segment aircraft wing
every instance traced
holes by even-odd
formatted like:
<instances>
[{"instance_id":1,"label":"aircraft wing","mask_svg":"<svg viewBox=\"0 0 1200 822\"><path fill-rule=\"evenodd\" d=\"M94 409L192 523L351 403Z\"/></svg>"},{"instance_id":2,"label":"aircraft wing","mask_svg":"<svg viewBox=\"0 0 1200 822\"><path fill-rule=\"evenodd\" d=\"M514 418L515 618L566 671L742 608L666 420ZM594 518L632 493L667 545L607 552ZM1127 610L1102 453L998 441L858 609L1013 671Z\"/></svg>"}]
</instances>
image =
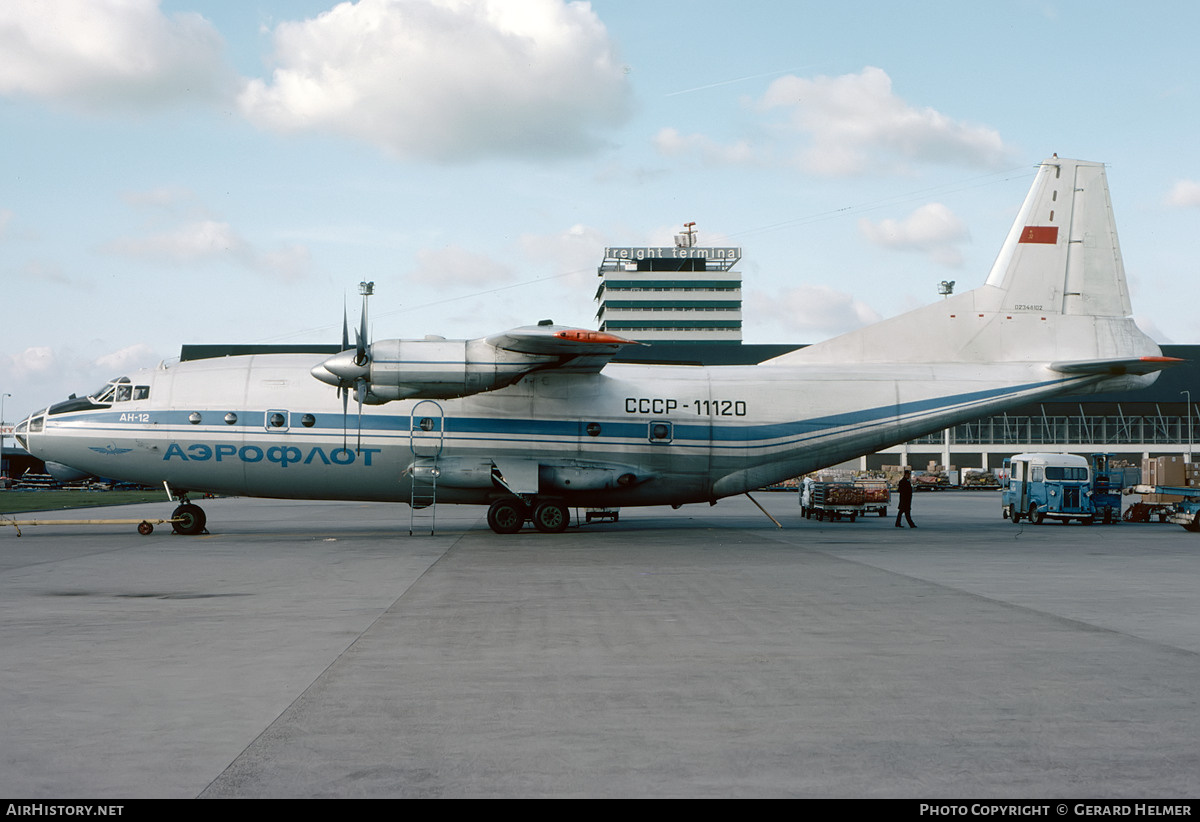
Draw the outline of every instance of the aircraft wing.
<instances>
[{"instance_id":1,"label":"aircraft wing","mask_svg":"<svg viewBox=\"0 0 1200 822\"><path fill-rule=\"evenodd\" d=\"M1122 359L1109 359L1057 362L1052 363L1048 366L1053 370L1064 374L1118 376L1129 374L1134 375L1143 375L1156 372L1185 361L1177 358L1158 356L1141 357Z\"/></svg>"},{"instance_id":2,"label":"aircraft wing","mask_svg":"<svg viewBox=\"0 0 1200 822\"><path fill-rule=\"evenodd\" d=\"M487 337L486 342L496 348L526 354L561 357L561 362L553 366L557 370L566 370L578 372L595 372L601 370L624 346L645 344L606 332L593 330L551 325L538 325L521 327Z\"/></svg>"}]
</instances>

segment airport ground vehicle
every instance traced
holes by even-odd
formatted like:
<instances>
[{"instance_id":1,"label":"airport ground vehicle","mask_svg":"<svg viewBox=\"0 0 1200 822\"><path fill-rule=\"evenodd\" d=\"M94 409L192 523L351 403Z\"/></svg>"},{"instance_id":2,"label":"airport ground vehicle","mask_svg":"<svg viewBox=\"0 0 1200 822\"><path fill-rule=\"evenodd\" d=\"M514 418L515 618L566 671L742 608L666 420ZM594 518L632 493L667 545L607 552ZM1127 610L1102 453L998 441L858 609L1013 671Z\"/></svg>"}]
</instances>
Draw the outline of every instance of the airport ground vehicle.
<instances>
[{"instance_id":1,"label":"airport ground vehicle","mask_svg":"<svg viewBox=\"0 0 1200 822\"><path fill-rule=\"evenodd\" d=\"M1200 532L1200 488L1189 487L1137 485L1127 489L1127 493L1141 494L1172 495L1180 496L1181 499L1170 504L1169 508L1164 507L1165 520L1182 526L1190 532Z\"/></svg>"},{"instance_id":2,"label":"airport ground vehicle","mask_svg":"<svg viewBox=\"0 0 1200 822\"><path fill-rule=\"evenodd\" d=\"M1112 466L1112 455L1101 453L1091 454L1091 500L1096 520L1105 524L1121 522L1121 490L1127 485L1126 468ZM1133 471L1137 469L1127 469Z\"/></svg>"},{"instance_id":3,"label":"airport ground vehicle","mask_svg":"<svg viewBox=\"0 0 1200 822\"><path fill-rule=\"evenodd\" d=\"M812 518L838 520L846 518L853 522L857 517L864 514L866 498L864 490L852 482L816 481L806 477L802 486L800 503L802 516L808 519Z\"/></svg>"},{"instance_id":4,"label":"airport ground vehicle","mask_svg":"<svg viewBox=\"0 0 1200 822\"><path fill-rule=\"evenodd\" d=\"M890 492L886 480L868 480L860 479L855 481L855 485L862 489L864 495L863 514L876 513L881 517L886 517L890 500Z\"/></svg>"},{"instance_id":5,"label":"airport ground vehicle","mask_svg":"<svg viewBox=\"0 0 1200 822\"><path fill-rule=\"evenodd\" d=\"M1066 523L1073 519L1089 525L1095 521L1095 510L1091 501L1090 469L1086 458L1068 454L1024 453L1005 459L1004 466L1007 477L1002 484L1002 515L1017 525L1023 518L1037 525L1049 518Z\"/></svg>"}]
</instances>

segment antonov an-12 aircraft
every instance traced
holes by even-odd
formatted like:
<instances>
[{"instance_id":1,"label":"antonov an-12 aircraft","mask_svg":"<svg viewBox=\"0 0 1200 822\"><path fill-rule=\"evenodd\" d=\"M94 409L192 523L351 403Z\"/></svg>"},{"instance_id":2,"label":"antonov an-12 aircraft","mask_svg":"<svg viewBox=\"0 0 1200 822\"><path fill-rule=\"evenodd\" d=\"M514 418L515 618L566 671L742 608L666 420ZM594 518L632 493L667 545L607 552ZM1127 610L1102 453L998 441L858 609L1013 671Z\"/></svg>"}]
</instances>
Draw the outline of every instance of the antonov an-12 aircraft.
<instances>
[{"instance_id":1,"label":"antonov an-12 aircraft","mask_svg":"<svg viewBox=\"0 0 1200 822\"><path fill-rule=\"evenodd\" d=\"M542 324L470 340L366 340L365 318L352 346L344 324L341 354L264 354L184 361L116 379L90 397L68 399L31 415L16 427L20 443L40 458L94 475L166 487L182 499L172 518L178 533L202 533L207 517L186 495L204 492L272 498L406 502L418 509L439 502L489 505L488 524L498 533L515 533L528 521L545 533L567 528L570 507L608 508L714 502L1022 404L1064 393L1128 390L1152 384L1159 370L1173 363L1134 323L1103 164L1052 157L1043 163L984 285L879 323L751 366L636 365L609 362L630 341L602 332ZM346 409L352 394L358 411Z\"/></svg>"}]
</instances>

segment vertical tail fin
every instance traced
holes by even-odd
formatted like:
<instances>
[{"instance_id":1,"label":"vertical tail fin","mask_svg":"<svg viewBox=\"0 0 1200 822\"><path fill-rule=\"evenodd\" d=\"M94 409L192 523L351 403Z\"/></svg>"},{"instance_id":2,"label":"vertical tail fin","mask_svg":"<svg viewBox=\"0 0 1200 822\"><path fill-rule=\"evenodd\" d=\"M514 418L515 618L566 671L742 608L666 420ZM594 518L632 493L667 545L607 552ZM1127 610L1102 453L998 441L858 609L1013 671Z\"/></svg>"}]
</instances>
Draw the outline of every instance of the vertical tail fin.
<instances>
[{"instance_id":1,"label":"vertical tail fin","mask_svg":"<svg viewBox=\"0 0 1200 822\"><path fill-rule=\"evenodd\" d=\"M1102 164L1059 159L1056 155L1043 163L986 282L1004 291L999 310L1025 311L1031 308L1043 312L1124 318L1132 313L1104 168Z\"/></svg>"},{"instance_id":2,"label":"vertical tail fin","mask_svg":"<svg viewBox=\"0 0 1200 822\"><path fill-rule=\"evenodd\" d=\"M1161 351L1134 323L1103 164L1052 157L1042 164L985 283L973 290L770 360L777 364L824 363L1041 363L1128 359L1161 356Z\"/></svg>"}]
</instances>

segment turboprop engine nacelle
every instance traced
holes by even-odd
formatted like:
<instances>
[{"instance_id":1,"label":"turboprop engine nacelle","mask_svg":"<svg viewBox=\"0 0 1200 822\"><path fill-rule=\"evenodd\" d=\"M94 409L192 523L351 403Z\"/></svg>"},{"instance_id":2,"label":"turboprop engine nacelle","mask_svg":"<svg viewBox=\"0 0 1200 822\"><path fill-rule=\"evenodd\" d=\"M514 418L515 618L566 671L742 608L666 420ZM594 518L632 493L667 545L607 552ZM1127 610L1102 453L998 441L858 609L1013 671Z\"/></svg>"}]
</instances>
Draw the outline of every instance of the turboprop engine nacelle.
<instances>
[{"instance_id":1,"label":"turboprop engine nacelle","mask_svg":"<svg viewBox=\"0 0 1200 822\"><path fill-rule=\"evenodd\" d=\"M535 326L524 327L483 338L456 341L434 336L421 340L384 340L368 345L361 343L354 349L349 348L315 366L310 373L319 380L342 389L353 389L363 403L378 404L404 399L449 399L504 388L534 370L546 367L598 370L623 346L640 344L605 332L555 326L547 321Z\"/></svg>"},{"instance_id":2,"label":"turboprop engine nacelle","mask_svg":"<svg viewBox=\"0 0 1200 822\"><path fill-rule=\"evenodd\" d=\"M558 357L522 353L500 349L488 343L486 339L462 340L428 339L424 340L383 340L370 345L369 390L367 401L385 402L411 398L450 399L493 390L510 385L538 366L556 361Z\"/></svg>"},{"instance_id":3,"label":"turboprop engine nacelle","mask_svg":"<svg viewBox=\"0 0 1200 822\"><path fill-rule=\"evenodd\" d=\"M421 340L396 340L379 340L369 346L368 362L360 365L355 362L355 352L350 350L331 357L312 369L313 377L332 385L358 381L370 387L362 400L370 405L410 398L449 399L497 389L511 384L542 364L555 361L557 357L508 351L489 344L486 339L464 340L429 339Z\"/></svg>"}]
</instances>

